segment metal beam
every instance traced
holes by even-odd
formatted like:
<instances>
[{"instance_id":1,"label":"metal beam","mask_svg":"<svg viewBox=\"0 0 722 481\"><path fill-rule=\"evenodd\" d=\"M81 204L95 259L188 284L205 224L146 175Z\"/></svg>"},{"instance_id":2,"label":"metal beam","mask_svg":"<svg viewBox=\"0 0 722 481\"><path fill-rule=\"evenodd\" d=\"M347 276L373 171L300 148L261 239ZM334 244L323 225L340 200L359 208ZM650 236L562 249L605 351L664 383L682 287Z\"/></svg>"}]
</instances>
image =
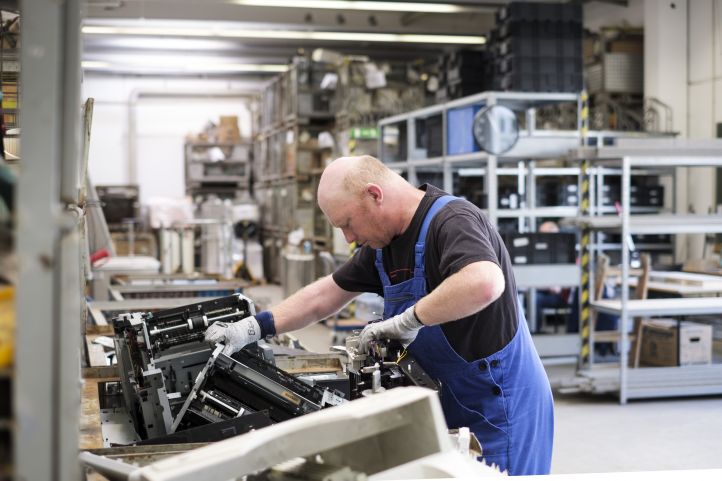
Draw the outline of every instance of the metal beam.
<instances>
[{"instance_id":1,"label":"metal beam","mask_svg":"<svg viewBox=\"0 0 722 481\"><path fill-rule=\"evenodd\" d=\"M77 459L80 389L79 329L82 294L78 220L81 212L72 205L77 202L79 185L80 53L80 0L34 0L21 3L23 20L21 63L23 72L22 107L22 170L18 182L17 223L17 249L20 268L17 301L16 368L14 402L16 421L15 458L16 480L78 480L80 475Z\"/></svg>"}]
</instances>

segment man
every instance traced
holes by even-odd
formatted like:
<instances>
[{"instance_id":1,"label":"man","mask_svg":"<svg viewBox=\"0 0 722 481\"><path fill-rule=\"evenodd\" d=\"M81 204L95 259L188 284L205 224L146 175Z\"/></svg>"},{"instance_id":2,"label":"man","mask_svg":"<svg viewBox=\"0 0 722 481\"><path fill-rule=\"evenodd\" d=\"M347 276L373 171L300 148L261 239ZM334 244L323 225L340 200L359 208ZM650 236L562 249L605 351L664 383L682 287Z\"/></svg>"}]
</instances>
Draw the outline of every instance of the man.
<instances>
[{"instance_id":1,"label":"man","mask_svg":"<svg viewBox=\"0 0 722 481\"><path fill-rule=\"evenodd\" d=\"M224 352L231 353L267 335L295 330L335 313L360 292L375 292L384 296L384 321L368 325L361 333L360 344L365 347L371 339L392 338L402 339L427 373L441 382L441 402L449 428L468 426L481 441L485 463L494 464L513 475L548 474L550 469L553 433L553 403L549 384L519 306L509 256L498 234L485 215L469 202L449 196L431 185L417 189L372 156L338 158L324 170L318 188L318 203L331 224L341 229L347 240L362 246L352 258L331 276L324 277L294 294L273 309L230 325L216 323L207 329L206 339L227 344Z\"/></svg>"}]
</instances>

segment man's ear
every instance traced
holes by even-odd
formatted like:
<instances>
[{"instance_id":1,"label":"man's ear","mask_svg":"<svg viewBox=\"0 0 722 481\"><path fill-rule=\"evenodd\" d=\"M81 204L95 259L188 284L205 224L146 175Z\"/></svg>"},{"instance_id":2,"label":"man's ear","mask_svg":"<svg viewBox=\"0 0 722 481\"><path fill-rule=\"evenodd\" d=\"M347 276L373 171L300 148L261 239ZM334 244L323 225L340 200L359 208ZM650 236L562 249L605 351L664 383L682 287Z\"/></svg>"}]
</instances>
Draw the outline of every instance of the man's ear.
<instances>
[{"instance_id":1,"label":"man's ear","mask_svg":"<svg viewBox=\"0 0 722 481\"><path fill-rule=\"evenodd\" d=\"M373 183L368 183L366 186L366 193L370 195L375 202L379 202L383 201L383 192L382 188L378 185Z\"/></svg>"}]
</instances>

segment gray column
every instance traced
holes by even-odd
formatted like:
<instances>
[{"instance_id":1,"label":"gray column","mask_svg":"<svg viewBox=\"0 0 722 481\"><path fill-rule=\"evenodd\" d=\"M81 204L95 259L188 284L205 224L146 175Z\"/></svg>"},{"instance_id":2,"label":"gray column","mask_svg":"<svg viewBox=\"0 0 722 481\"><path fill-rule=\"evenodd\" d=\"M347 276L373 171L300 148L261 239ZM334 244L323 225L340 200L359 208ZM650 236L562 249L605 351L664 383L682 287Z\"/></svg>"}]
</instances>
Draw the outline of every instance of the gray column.
<instances>
[{"instance_id":1,"label":"gray column","mask_svg":"<svg viewBox=\"0 0 722 481\"><path fill-rule=\"evenodd\" d=\"M15 465L17 479L30 481L77 480L80 476L77 459L80 394L79 343L82 292L77 201L79 184L80 54L80 17L79 0L60 2L49 0L34 0L21 2L23 23L21 48L22 90L22 168L18 183L17 222L17 246L20 268L17 296L17 319L14 409L16 418Z\"/></svg>"}]
</instances>

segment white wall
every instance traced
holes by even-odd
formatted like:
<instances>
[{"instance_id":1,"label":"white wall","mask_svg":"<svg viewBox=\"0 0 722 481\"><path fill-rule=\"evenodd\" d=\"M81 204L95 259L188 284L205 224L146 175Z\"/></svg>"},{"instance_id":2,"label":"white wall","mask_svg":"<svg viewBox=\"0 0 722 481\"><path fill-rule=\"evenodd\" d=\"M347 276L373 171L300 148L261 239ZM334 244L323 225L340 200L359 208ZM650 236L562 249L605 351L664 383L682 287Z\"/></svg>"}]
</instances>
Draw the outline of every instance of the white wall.
<instances>
[{"instance_id":1,"label":"white wall","mask_svg":"<svg viewBox=\"0 0 722 481\"><path fill-rule=\"evenodd\" d=\"M242 136L248 138L251 134L251 120L248 100L241 96L241 92L257 92L260 88L260 82L201 79L172 79L119 77L86 75L83 86L83 97L93 97L95 101L89 158L89 172L95 185L139 184L142 203L154 196L183 197L185 190L183 159L183 147L186 134L200 132L209 121L217 122L220 115L237 115ZM227 95L236 92L234 96L213 97L214 94Z\"/></svg>"},{"instance_id":2,"label":"white wall","mask_svg":"<svg viewBox=\"0 0 722 481\"><path fill-rule=\"evenodd\" d=\"M717 122L722 122L722 51L719 44L722 33L722 0L682 0L668 1L644 0L645 53L645 96L658 98L672 107L674 114L674 128L683 138L715 138ZM715 208L716 190L716 169L712 168L677 169L677 186L678 212L706 213ZM676 253L678 261L703 257L704 237L689 235L684 242L678 242Z\"/></svg>"},{"instance_id":3,"label":"white wall","mask_svg":"<svg viewBox=\"0 0 722 481\"><path fill-rule=\"evenodd\" d=\"M688 100L689 104L688 133L690 138L714 138L716 134L716 124L722 121L722 57L720 42L722 35L722 0L695 0L689 2L689 55ZM716 168L696 168L690 170L688 176L688 204L692 206L696 213L707 213L715 210L716 192ZM700 258L705 256L703 236L690 236L689 258Z\"/></svg>"}]
</instances>

